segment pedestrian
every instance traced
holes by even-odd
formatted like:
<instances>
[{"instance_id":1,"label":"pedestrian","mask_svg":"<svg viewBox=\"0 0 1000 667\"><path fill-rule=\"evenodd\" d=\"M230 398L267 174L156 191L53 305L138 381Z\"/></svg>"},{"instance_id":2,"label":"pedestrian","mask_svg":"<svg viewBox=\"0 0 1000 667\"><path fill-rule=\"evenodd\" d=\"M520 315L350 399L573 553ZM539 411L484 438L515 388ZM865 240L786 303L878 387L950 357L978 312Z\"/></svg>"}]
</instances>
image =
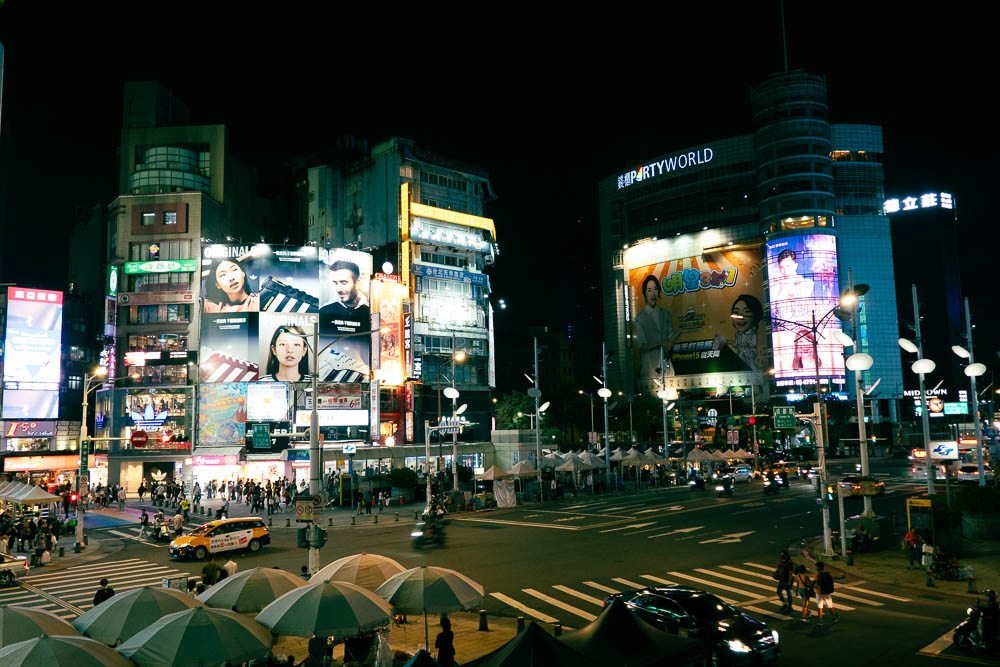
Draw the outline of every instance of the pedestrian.
<instances>
[{"instance_id":1,"label":"pedestrian","mask_svg":"<svg viewBox=\"0 0 1000 667\"><path fill-rule=\"evenodd\" d=\"M187 593L192 596L196 596L196 588L198 584L198 580L194 578L189 578L187 585Z\"/></svg>"},{"instance_id":2,"label":"pedestrian","mask_svg":"<svg viewBox=\"0 0 1000 667\"><path fill-rule=\"evenodd\" d=\"M202 491L199 483L195 482L193 489L193 503L196 509L200 504L201 497L202 495Z\"/></svg>"},{"instance_id":3,"label":"pedestrian","mask_svg":"<svg viewBox=\"0 0 1000 667\"><path fill-rule=\"evenodd\" d=\"M189 521L189 515L191 504L189 500L185 497L181 499L180 505L180 509L183 515L183 520L185 523Z\"/></svg>"},{"instance_id":4,"label":"pedestrian","mask_svg":"<svg viewBox=\"0 0 1000 667\"><path fill-rule=\"evenodd\" d=\"M808 622L809 612L808 610L809 602L814 595L811 582L806 569L804 565L797 565L794 570L793 574L796 591L802 601L803 607L801 621Z\"/></svg>"},{"instance_id":5,"label":"pedestrian","mask_svg":"<svg viewBox=\"0 0 1000 667\"><path fill-rule=\"evenodd\" d=\"M100 588L97 590L93 599L93 605L95 607L115 595L115 592L113 588L109 586L109 580L103 577L100 581Z\"/></svg>"},{"instance_id":6,"label":"pedestrian","mask_svg":"<svg viewBox=\"0 0 1000 667\"><path fill-rule=\"evenodd\" d=\"M921 554L921 538L918 532L912 527L910 527L904 537L904 547L907 553L909 564L908 569L911 570L915 569L915 564L920 564Z\"/></svg>"},{"instance_id":7,"label":"pedestrian","mask_svg":"<svg viewBox=\"0 0 1000 667\"><path fill-rule=\"evenodd\" d=\"M144 508L141 509L140 524L140 529L139 538L147 537L147 531L149 524L149 516Z\"/></svg>"},{"instance_id":8,"label":"pedestrian","mask_svg":"<svg viewBox=\"0 0 1000 667\"><path fill-rule=\"evenodd\" d=\"M435 647L437 650L437 662L443 667L454 667L455 663L454 634L451 629L450 619L446 615L442 614L440 621L440 625L442 630L437 636L435 640Z\"/></svg>"},{"instance_id":9,"label":"pedestrian","mask_svg":"<svg viewBox=\"0 0 1000 667\"><path fill-rule=\"evenodd\" d=\"M307 643L308 657L306 663L308 667L326 667L329 650L328 642L326 636L317 636L314 632Z\"/></svg>"},{"instance_id":10,"label":"pedestrian","mask_svg":"<svg viewBox=\"0 0 1000 667\"><path fill-rule=\"evenodd\" d=\"M214 585L218 579L220 568L215 562L214 556L210 554L208 561L202 570L202 583L208 586Z\"/></svg>"},{"instance_id":11,"label":"pedestrian","mask_svg":"<svg viewBox=\"0 0 1000 667\"><path fill-rule=\"evenodd\" d=\"M823 618L824 608L829 609L829 613L833 616L833 623L839 622L839 616L835 610L832 595L834 591L834 584L833 577L825 570L825 566L823 562L817 561L815 566L817 573L813 581L813 590L816 592L819 621L817 627L823 627Z\"/></svg>"},{"instance_id":12,"label":"pedestrian","mask_svg":"<svg viewBox=\"0 0 1000 667\"><path fill-rule=\"evenodd\" d=\"M779 611L790 611L793 609L792 590L792 584L794 564L792 562L788 552L783 550L780 554L778 566L772 576L777 582L776 592L779 601L786 600ZM781 597L784 590L785 598Z\"/></svg>"},{"instance_id":13,"label":"pedestrian","mask_svg":"<svg viewBox=\"0 0 1000 667\"><path fill-rule=\"evenodd\" d=\"M144 479L140 484L140 485L137 491L140 503L143 501L143 498L147 490L145 484Z\"/></svg>"},{"instance_id":14,"label":"pedestrian","mask_svg":"<svg viewBox=\"0 0 1000 667\"><path fill-rule=\"evenodd\" d=\"M179 510L171 520L173 531L174 529L174 537L180 537L182 533L184 520L184 517Z\"/></svg>"},{"instance_id":15,"label":"pedestrian","mask_svg":"<svg viewBox=\"0 0 1000 667\"><path fill-rule=\"evenodd\" d=\"M365 514L370 515L371 514L372 498L372 493L370 489L365 493L364 499L365 509Z\"/></svg>"},{"instance_id":16,"label":"pedestrian","mask_svg":"<svg viewBox=\"0 0 1000 667\"><path fill-rule=\"evenodd\" d=\"M124 486L119 489L117 498L120 512L124 512L127 494L126 493Z\"/></svg>"},{"instance_id":17,"label":"pedestrian","mask_svg":"<svg viewBox=\"0 0 1000 667\"><path fill-rule=\"evenodd\" d=\"M227 576L232 576L236 573L238 569L238 565L234 562L230 554L222 567L222 569L226 572Z\"/></svg>"}]
</instances>

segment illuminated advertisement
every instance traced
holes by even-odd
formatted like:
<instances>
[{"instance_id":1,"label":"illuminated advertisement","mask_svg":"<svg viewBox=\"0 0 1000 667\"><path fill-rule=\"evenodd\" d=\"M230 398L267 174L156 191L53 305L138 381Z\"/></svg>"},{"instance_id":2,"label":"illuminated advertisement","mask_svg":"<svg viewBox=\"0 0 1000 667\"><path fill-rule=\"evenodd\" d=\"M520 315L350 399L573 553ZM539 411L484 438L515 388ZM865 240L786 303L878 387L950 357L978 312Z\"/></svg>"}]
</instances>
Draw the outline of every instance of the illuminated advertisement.
<instances>
[{"instance_id":1,"label":"illuminated advertisement","mask_svg":"<svg viewBox=\"0 0 1000 667\"><path fill-rule=\"evenodd\" d=\"M632 312L634 357L637 377L646 384L661 376L680 376L742 371L758 371L766 368L762 297L763 292L761 254L760 249L741 249L712 253L633 268L628 273ZM660 365L662 347L664 366Z\"/></svg>"},{"instance_id":2,"label":"illuminated advertisement","mask_svg":"<svg viewBox=\"0 0 1000 667\"><path fill-rule=\"evenodd\" d=\"M247 391L246 414L249 421L263 422L282 421L287 420L289 404L288 385L283 382L261 382L247 384Z\"/></svg>"},{"instance_id":3,"label":"illuminated advertisement","mask_svg":"<svg viewBox=\"0 0 1000 667\"><path fill-rule=\"evenodd\" d=\"M248 383L227 383L225 384L202 384L200 388L199 411L199 445L228 445L243 444L246 432Z\"/></svg>"},{"instance_id":4,"label":"illuminated advertisement","mask_svg":"<svg viewBox=\"0 0 1000 667\"><path fill-rule=\"evenodd\" d=\"M775 377L778 382L791 379L804 384L818 372L821 377L844 376L843 348L832 339L831 332L840 325L829 313L839 304L836 240L833 235L814 234L773 239L766 242ZM819 325L817 340L813 341L812 322L814 316ZM818 360L814 354L815 341Z\"/></svg>"},{"instance_id":5,"label":"illuminated advertisement","mask_svg":"<svg viewBox=\"0 0 1000 667\"><path fill-rule=\"evenodd\" d=\"M365 382L370 376L370 338L360 334L370 330L369 281L373 259L366 253L343 249L318 249L312 246L230 245L212 244L201 248L202 316L200 375L201 383L253 382L260 381L309 382L315 373L322 382ZM318 365L314 358L313 335L318 323L320 336Z\"/></svg>"},{"instance_id":6,"label":"illuminated advertisement","mask_svg":"<svg viewBox=\"0 0 1000 667\"><path fill-rule=\"evenodd\" d=\"M40 290L9 286L8 291L6 331L4 351L2 419L58 419L61 352L61 336L63 293L59 291Z\"/></svg>"},{"instance_id":7,"label":"illuminated advertisement","mask_svg":"<svg viewBox=\"0 0 1000 667\"><path fill-rule=\"evenodd\" d=\"M317 387L319 398L317 405L317 410L328 409L362 409L362 390L361 385L354 383L319 383ZM310 403L307 398L307 408Z\"/></svg>"},{"instance_id":8,"label":"illuminated advertisement","mask_svg":"<svg viewBox=\"0 0 1000 667\"><path fill-rule=\"evenodd\" d=\"M379 369L375 374L382 385L401 386L404 380L403 367L402 335L403 331L402 312L403 299L407 296L407 288L399 282L382 279L372 281L372 309L380 315L380 328L386 330L379 333L380 347Z\"/></svg>"}]
</instances>

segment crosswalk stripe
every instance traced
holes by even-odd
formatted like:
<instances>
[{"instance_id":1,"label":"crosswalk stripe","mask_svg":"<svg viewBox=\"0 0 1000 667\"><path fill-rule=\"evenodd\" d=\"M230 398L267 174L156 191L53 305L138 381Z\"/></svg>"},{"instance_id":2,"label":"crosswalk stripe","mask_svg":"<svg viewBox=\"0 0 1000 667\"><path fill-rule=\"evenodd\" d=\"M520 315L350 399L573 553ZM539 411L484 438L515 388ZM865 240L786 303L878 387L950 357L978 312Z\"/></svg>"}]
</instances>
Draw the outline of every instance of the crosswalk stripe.
<instances>
[{"instance_id":1,"label":"crosswalk stripe","mask_svg":"<svg viewBox=\"0 0 1000 667\"><path fill-rule=\"evenodd\" d=\"M755 572L738 568L731 566L725 565L721 565L719 569L724 569L736 572L750 576L767 580L772 580L772 577Z\"/></svg>"},{"instance_id":2,"label":"crosswalk stripe","mask_svg":"<svg viewBox=\"0 0 1000 667\"><path fill-rule=\"evenodd\" d=\"M668 574L678 578L686 579L708 586L740 594L752 598L758 597L756 593L749 592L723 584L695 577L671 570ZM720 596L718 596L731 604L735 604L735 601L725 599Z\"/></svg>"},{"instance_id":3,"label":"crosswalk stripe","mask_svg":"<svg viewBox=\"0 0 1000 667\"><path fill-rule=\"evenodd\" d=\"M742 607L743 609L767 616L777 619L784 620L788 620L788 617L784 616L780 614L769 611L756 606L747 605Z\"/></svg>"},{"instance_id":4,"label":"crosswalk stripe","mask_svg":"<svg viewBox=\"0 0 1000 667\"><path fill-rule=\"evenodd\" d=\"M775 591L776 586L767 585L734 577L703 568L695 568L695 571L704 574L731 581L745 585L769 591Z\"/></svg>"},{"instance_id":5,"label":"crosswalk stripe","mask_svg":"<svg viewBox=\"0 0 1000 667\"><path fill-rule=\"evenodd\" d=\"M874 606L884 606L884 603L876 601L869 600L859 597L847 594L842 591L842 587L838 587L833 594L835 598L847 599L852 601Z\"/></svg>"},{"instance_id":6,"label":"crosswalk stripe","mask_svg":"<svg viewBox=\"0 0 1000 667\"><path fill-rule=\"evenodd\" d=\"M855 589L852 587L842 586L837 589L836 594L838 597L873 606L885 606L881 602L869 600L842 592L843 588L849 588L853 590L859 590L859 592L872 593L863 589ZM730 566L722 565L720 568L745 574L764 579L769 579L768 576ZM895 598L893 595L888 597L902 601L910 601L904 598Z\"/></svg>"},{"instance_id":7,"label":"crosswalk stripe","mask_svg":"<svg viewBox=\"0 0 1000 667\"><path fill-rule=\"evenodd\" d=\"M527 606L510 597L503 594L494 592L489 594L504 603L540 621L547 623L558 623L558 619L554 618Z\"/></svg>"},{"instance_id":8,"label":"crosswalk stripe","mask_svg":"<svg viewBox=\"0 0 1000 667\"><path fill-rule=\"evenodd\" d=\"M554 585L553 588L570 595L601 607L605 606L603 600L594 597L575 590L563 585Z\"/></svg>"},{"instance_id":9,"label":"crosswalk stripe","mask_svg":"<svg viewBox=\"0 0 1000 667\"><path fill-rule=\"evenodd\" d=\"M554 598L531 588L521 589L526 594L531 595L553 606L557 607L582 618L588 621L592 621L596 619L596 615L585 611Z\"/></svg>"},{"instance_id":10,"label":"crosswalk stripe","mask_svg":"<svg viewBox=\"0 0 1000 667\"><path fill-rule=\"evenodd\" d=\"M149 580L151 579L159 581L163 576L169 576L176 573L180 575L179 571L169 568L162 568L155 570L151 570L139 573L127 575L118 575L114 577L109 577L112 581L112 587L135 582L141 580ZM96 575L85 580L71 584L61 584L57 586L53 586L47 585L41 588L47 592L54 594L61 593L78 589L82 586L95 586L99 580L105 578L100 575Z\"/></svg>"},{"instance_id":11,"label":"crosswalk stripe","mask_svg":"<svg viewBox=\"0 0 1000 667\"><path fill-rule=\"evenodd\" d=\"M66 596L59 598L65 600L84 610L89 609L92 605L93 593L86 593L86 594ZM160 588L160 582L158 578L157 580L137 583L115 587L116 593L120 593L138 588L149 587ZM73 602L75 600L83 602L83 604L77 604Z\"/></svg>"},{"instance_id":12,"label":"crosswalk stripe","mask_svg":"<svg viewBox=\"0 0 1000 667\"><path fill-rule=\"evenodd\" d=\"M656 576L644 574L639 577L659 583L670 586L677 585L677 582L673 582Z\"/></svg>"},{"instance_id":13,"label":"crosswalk stripe","mask_svg":"<svg viewBox=\"0 0 1000 667\"><path fill-rule=\"evenodd\" d=\"M861 588L855 585L849 586L841 586L840 589L845 588L867 594L903 602L909 602L913 600L907 598Z\"/></svg>"},{"instance_id":14,"label":"crosswalk stripe","mask_svg":"<svg viewBox=\"0 0 1000 667\"><path fill-rule=\"evenodd\" d=\"M49 579L56 577L62 578L68 575L72 576L81 571L98 569L103 570L114 570L131 564L133 565L146 562L140 559L130 559L123 561L116 561L94 565L85 565L70 567L55 573L25 576L20 579L34 582Z\"/></svg>"},{"instance_id":15,"label":"crosswalk stripe","mask_svg":"<svg viewBox=\"0 0 1000 667\"><path fill-rule=\"evenodd\" d=\"M584 584L601 591L611 594L617 594L622 592L618 590L598 583L593 581L583 581Z\"/></svg>"},{"instance_id":16,"label":"crosswalk stripe","mask_svg":"<svg viewBox=\"0 0 1000 667\"><path fill-rule=\"evenodd\" d=\"M175 571L175 568L152 564L146 566L133 565L127 568L122 568L114 570L96 570L89 573L79 573L74 576L65 576L44 581L31 581L27 583L48 589L62 587L68 584L76 585L85 582L97 581L105 577L112 579L118 577L128 577L147 572L158 571Z\"/></svg>"},{"instance_id":17,"label":"crosswalk stripe","mask_svg":"<svg viewBox=\"0 0 1000 667\"><path fill-rule=\"evenodd\" d=\"M742 563L747 566L753 567L765 570L769 572L773 572L775 568L772 566L765 565L749 562Z\"/></svg>"},{"instance_id":18,"label":"crosswalk stripe","mask_svg":"<svg viewBox=\"0 0 1000 667\"><path fill-rule=\"evenodd\" d=\"M641 589L645 587L644 585L622 578L614 578L611 580L616 582L635 589Z\"/></svg>"}]
</instances>

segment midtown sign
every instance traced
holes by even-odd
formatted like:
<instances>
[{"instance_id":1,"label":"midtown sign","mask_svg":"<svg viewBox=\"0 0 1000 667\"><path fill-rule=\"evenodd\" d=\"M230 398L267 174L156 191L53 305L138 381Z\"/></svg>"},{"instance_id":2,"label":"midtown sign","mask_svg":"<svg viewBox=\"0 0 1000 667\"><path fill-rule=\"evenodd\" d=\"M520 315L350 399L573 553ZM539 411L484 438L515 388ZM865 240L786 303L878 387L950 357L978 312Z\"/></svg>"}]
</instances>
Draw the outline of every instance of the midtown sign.
<instances>
[{"instance_id":1,"label":"midtown sign","mask_svg":"<svg viewBox=\"0 0 1000 667\"><path fill-rule=\"evenodd\" d=\"M711 161L714 156L714 151L710 148L704 148L696 151L692 151L671 156L655 162L640 166L633 170L619 175L617 185L618 189L622 189L643 181L668 173L685 169L693 166L705 164Z\"/></svg>"}]
</instances>

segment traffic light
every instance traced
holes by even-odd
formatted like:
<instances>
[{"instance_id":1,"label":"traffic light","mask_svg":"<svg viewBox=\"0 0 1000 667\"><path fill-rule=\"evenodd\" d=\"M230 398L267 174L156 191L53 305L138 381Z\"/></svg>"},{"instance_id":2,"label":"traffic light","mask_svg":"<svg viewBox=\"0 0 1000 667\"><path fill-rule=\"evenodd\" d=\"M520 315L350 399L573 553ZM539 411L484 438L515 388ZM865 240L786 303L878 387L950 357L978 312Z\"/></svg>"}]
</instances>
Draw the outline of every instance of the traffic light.
<instances>
[{"instance_id":1,"label":"traffic light","mask_svg":"<svg viewBox=\"0 0 1000 667\"><path fill-rule=\"evenodd\" d=\"M755 425L756 420L755 417L756 416L750 415L748 419L748 424L751 425Z\"/></svg>"},{"instance_id":2,"label":"traffic light","mask_svg":"<svg viewBox=\"0 0 1000 667\"><path fill-rule=\"evenodd\" d=\"M314 541L313 546L316 548L321 548L326 544L327 540L327 530L315 525L313 526L314 534Z\"/></svg>"},{"instance_id":3,"label":"traffic light","mask_svg":"<svg viewBox=\"0 0 1000 667\"><path fill-rule=\"evenodd\" d=\"M70 501L75 504L78 500L78 494L74 492L70 496Z\"/></svg>"},{"instance_id":4,"label":"traffic light","mask_svg":"<svg viewBox=\"0 0 1000 667\"><path fill-rule=\"evenodd\" d=\"M298 548L309 548L308 527L301 527L297 529L297 544Z\"/></svg>"},{"instance_id":5,"label":"traffic light","mask_svg":"<svg viewBox=\"0 0 1000 667\"><path fill-rule=\"evenodd\" d=\"M826 501L833 501L835 498L835 487L832 485L826 485Z\"/></svg>"}]
</instances>

